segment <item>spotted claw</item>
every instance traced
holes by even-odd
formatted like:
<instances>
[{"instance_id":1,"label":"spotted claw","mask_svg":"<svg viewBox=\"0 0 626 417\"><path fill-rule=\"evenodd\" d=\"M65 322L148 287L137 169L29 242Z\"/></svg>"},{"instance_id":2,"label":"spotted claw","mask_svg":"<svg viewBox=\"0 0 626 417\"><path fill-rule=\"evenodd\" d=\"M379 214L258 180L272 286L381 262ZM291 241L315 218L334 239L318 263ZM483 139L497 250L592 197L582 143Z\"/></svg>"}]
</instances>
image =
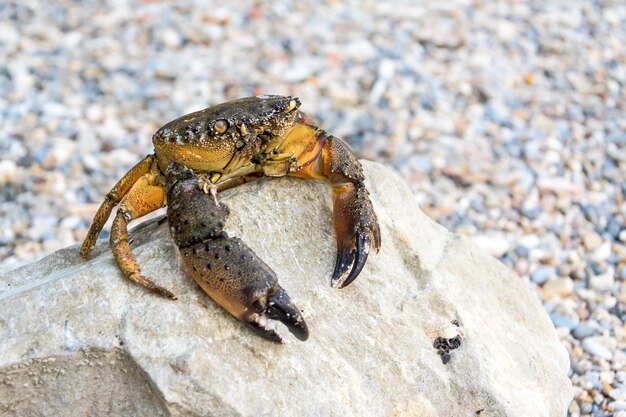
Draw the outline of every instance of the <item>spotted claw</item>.
<instances>
[{"instance_id":1,"label":"spotted claw","mask_svg":"<svg viewBox=\"0 0 626 417\"><path fill-rule=\"evenodd\" d=\"M171 164L167 171L168 181L168 219L172 236L180 251L185 269L188 273L210 297L230 313L269 340L281 343L282 339L276 330L273 320L277 320L283 323L296 338L305 341L308 337L308 330L301 313L277 281L276 273L238 238L228 236L223 230L229 211L225 205L219 202L209 193L205 192L197 176L190 170L178 164Z\"/></svg>"}]
</instances>

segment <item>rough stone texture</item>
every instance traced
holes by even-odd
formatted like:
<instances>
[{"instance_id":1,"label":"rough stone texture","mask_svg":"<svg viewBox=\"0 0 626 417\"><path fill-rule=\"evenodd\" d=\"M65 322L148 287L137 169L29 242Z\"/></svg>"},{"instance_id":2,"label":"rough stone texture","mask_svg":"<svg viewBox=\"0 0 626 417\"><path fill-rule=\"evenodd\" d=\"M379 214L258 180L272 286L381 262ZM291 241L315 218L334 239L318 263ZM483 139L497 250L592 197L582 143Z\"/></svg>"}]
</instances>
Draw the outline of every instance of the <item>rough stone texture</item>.
<instances>
[{"instance_id":1,"label":"rough stone texture","mask_svg":"<svg viewBox=\"0 0 626 417\"><path fill-rule=\"evenodd\" d=\"M26 415L247 416L283 415L400 416L564 416L573 393L567 376L568 358L546 313L521 279L464 239L445 230L419 211L407 186L394 173L377 164L365 163L368 185L382 228L382 251L371 256L360 278L342 291L329 287L335 248L331 217L330 186L325 182L282 179L250 183L221 195L231 209L227 230L243 239L277 272L281 283L302 310L312 335L304 344L292 338L284 345L273 344L252 333L206 297L192 280L183 275L177 251L165 226L152 221L135 229L133 248L145 273L176 292L179 301L164 300L123 279L104 241L99 244L89 262L78 259L78 246L65 249L36 263L0 275L0 416ZM459 333L463 337L461 347L451 352L451 361L445 366L433 346L435 337L452 337Z\"/></svg>"}]
</instances>

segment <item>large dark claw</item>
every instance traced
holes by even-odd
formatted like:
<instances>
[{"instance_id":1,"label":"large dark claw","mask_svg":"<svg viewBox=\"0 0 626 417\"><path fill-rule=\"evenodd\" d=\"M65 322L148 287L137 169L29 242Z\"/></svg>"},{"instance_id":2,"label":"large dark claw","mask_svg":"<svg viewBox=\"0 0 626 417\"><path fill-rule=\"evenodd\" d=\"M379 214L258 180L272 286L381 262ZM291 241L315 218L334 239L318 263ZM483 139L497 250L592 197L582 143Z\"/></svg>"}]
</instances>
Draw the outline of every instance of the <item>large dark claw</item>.
<instances>
[{"instance_id":1,"label":"large dark claw","mask_svg":"<svg viewBox=\"0 0 626 417\"><path fill-rule=\"evenodd\" d=\"M185 269L207 294L228 311L262 336L272 341L281 342L282 338L276 330L274 319L283 322L294 336L303 341L308 340L308 329L300 312L284 290L277 282L276 273L238 238L228 236L223 230L229 212L227 207L203 191L198 178L189 169L173 163L167 170L168 182L168 217L171 233L180 251Z\"/></svg>"}]
</instances>

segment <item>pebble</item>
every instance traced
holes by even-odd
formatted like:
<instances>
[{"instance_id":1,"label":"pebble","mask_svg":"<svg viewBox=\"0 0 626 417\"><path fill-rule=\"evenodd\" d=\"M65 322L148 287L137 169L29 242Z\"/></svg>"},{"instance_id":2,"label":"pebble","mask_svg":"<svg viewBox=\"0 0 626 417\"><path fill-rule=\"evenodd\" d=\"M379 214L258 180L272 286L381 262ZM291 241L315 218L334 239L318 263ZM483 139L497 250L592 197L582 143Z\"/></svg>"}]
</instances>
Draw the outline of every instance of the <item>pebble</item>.
<instances>
[{"instance_id":1,"label":"pebble","mask_svg":"<svg viewBox=\"0 0 626 417\"><path fill-rule=\"evenodd\" d=\"M557 271L555 267L547 266L543 266L545 267L540 267L535 270L532 274L530 278L531 280L539 285L545 284L549 279L557 277Z\"/></svg>"},{"instance_id":2,"label":"pebble","mask_svg":"<svg viewBox=\"0 0 626 417\"><path fill-rule=\"evenodd\" d=\"M500 236L495 236L479 235L481 236L476 236L472 239L475 244L485 250L493 256L497 258L501 257L508 252L510 247L508 241L504 238Z\"/></svg>"},{"instance_id":3,"label":"pebble","mask_svg":"<svg viewBox=\"0 0 626 417\"><path fill-rule=\"evenodd\" d=\"M626 232L623 207L626 194L626 127L623 115L623 87L626 83L626 9L622 3L538 2L531 7L513 2L498 4L453 0L443 8L438 1L426 0L410 7L395 1L356 8L347 3L333 2L332 12L313 4L260 2L251 14L247 3L235 0L208 12L195 10L192 3L154 5L121 0L118 6L136 13L121 13L115 8L87 8L83 3L60 0L38 8L26 3L0 22L0 260L3 269L36 260L63 246L78 243L105 193L134 163L151 151L151 133L173 117L230 99L253 94L295 94L302 99L302 109L320 122L322 128L347 140L359 154L396 168L409 183L422 209L444 226L469 236L532 283L559 331L559 337L570 354L574 388L596 384L594 373L625 368L623 337L626 313ZM626 377L617 370L614 379L571 403L570 414L619 415L620 399L607 396L624 388ZM66 28L59 25L59 15L67 19Z\"/></svg>"},{"instance_id":4,"label":"pebble","mask_svg":"<svg viewBox=\"0 0 626 417\"><path fill-rule=\"evenodd\" d=\"M592 232L585 235L584 234L583 241L584 245L586 249L591 251L597 248L602 242L603 241L601 236L598 233Z\"/></svg>"},{"instance_id":5,"label":"pebble","mask_svg":"<svg viewBox=\"0 0 626 417\"><path fill-rule=\"evenodd\" d=\"M592 327L586 326L578 326L573 329L572 334L575 338L581 340L598 333L598 330Z\"/></svg>"},{"instance_id":6,"label":"pebble","mask_svg":"<svg viewBox=\"0 0 626 417\"><path fill-rule=\"evenodd\" d=\"M568 409L569 415L571 417L580 417L581 412L580 407L576 401L575 400L571 402L570 405Z\"/></svg>"},{"instance_id":7,"label":"pebble","mask_svg":"<svg viewBox=\"0 0 626 417\"><path fill-rule=\"evenodd\" d=\"M610 291L615 283L614 275L612 271L599 275L590 278L590 287L597 291Z\"/></svg>"},{"instance_id":8,"label":"pebble","mask_svg":"<svg viewBox=\"0 0 626 417\"><path fill-rule=\"evenodd\" d=\"M600 357L606 360L610 360L613 355L612 351L607 345L606 338L599 336L593 336L583 339L582 346L584 350L592 354L592 355Z\"/></svg>"},{"instance_id":9,"label":"pebble","mask_svg":"<svg viewBox=\"0 0 626 417\"><path fill-rule=\"evenodd\" d=\"M545 300L546 299L550 299L556 296L567 296L572 292L574 288L574 284L571 278L555 278L547 281L541 289L541 292Z\"/></svg>"},{"instance_id":10,"label":"pebble","mask_svg":"<svg viewBox=\"0 0 626 417\"><path fill-rule=\"evenodd\" d=\"M555 327L563 327L567 328L571 330L576 328L578 323L574 320L568 317L552 313L550 316L553 323Z\"/></svg>"},{"instance_id":11,"label":"pebble","mask_svg":"<svg viewBox=\"0 0 626 417\"><path fill-rule=\"evenodd\" d=\"M616 411L626 411L626 400L621 400L617 401L614 401L609 403L608 406L611 410Z\"/></svg>"},{"instance_id":12,"label":"pebble","mask_svg":"<svg viewBox=\"0 0 626 417\"><path fill-rule=\"evenodd\" d=\"M626 401L626 388L615 388L617 389L613 389L608 393L609 397L615 400L622 400Z\"/></svg>"}]
</instances>

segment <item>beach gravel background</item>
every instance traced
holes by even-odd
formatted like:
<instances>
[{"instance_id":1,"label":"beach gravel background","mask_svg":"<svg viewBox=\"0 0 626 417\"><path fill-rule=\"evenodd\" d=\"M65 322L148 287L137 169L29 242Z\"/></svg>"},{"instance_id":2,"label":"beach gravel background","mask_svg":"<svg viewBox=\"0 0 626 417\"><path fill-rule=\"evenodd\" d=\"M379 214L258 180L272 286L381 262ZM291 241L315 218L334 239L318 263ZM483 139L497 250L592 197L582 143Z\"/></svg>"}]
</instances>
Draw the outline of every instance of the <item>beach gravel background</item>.
<instances>
[{"instance_id":1,"label":"beach gravel background","mask_svg":"<svg viewBox=\"0 0 626 417\"><path fill-rule=\"evenodd\" d=\"M626 4L622 1L397 1L257 2L238 0L227 2L137 2L125 1L77 2L7 1L0 3L0 263L7 270L81 241L103 196L134 163L151 151L151 134L162 124L185 113L238 97L261 94L297 95L303 101L302 110L314 117L324 129L347 140L360 156L394 166L409 183L423 211L450 229L468 236L533 284L571 356L571 377L576 393L570 408L570 416L626 416L626 229L624 225L626 184Z\"/></svg>"}]
</instances>

